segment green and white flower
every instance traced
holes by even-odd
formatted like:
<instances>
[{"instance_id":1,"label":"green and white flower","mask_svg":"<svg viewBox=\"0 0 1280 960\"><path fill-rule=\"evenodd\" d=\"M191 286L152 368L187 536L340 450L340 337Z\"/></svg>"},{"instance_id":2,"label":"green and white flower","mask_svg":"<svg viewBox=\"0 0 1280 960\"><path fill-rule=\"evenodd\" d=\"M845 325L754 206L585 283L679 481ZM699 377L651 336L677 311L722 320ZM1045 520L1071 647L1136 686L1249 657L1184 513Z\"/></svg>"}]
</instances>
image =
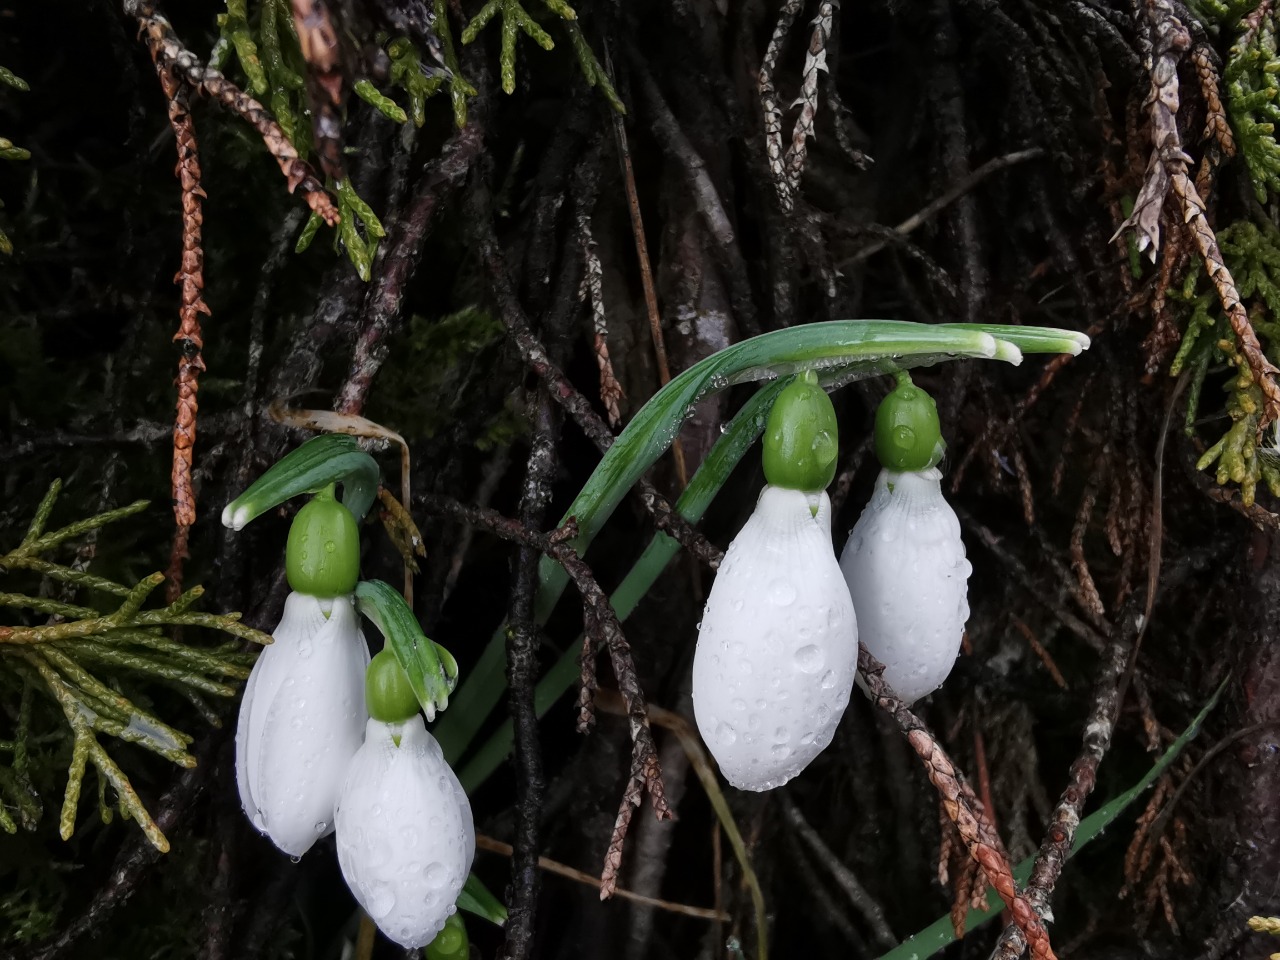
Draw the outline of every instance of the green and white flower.
<instances>
[{"instance_id":1,"label":"green and white flower","mask_svg":"<svg viewBox=\"0 0 1280 960\"><path fill-rule=\"evenodd\" d=\"M830 742L851 694L857 662L857 620L831 544L831 505L825 490L834 474L837 445L835 415L829 399L810 373L781 392L766 426L764 461L767 483L750 518L729 547L708 598L700 628L693 670L694 713L700 732L729 782L741 789L760 791L782 785L800 773Z\"/></svg>"},{"instance_id":2,"label":"green and white flower","mask_svg":"<svg viewBox=\"0 0 1280 960\"><path fill-rule=\"evenodd\" d=\"M968 616L967 581L972 569L966 556L958 519L941 492L942 473L935 467L944 452L935 402L904 375L898 386L880 406L876 420L876 452L883 466L871 499L851 532L839 563L858 614L862 644L887 667L883 677L906 702L913 702L940 687L956 661Z\"/></svg>"}]
</instances>

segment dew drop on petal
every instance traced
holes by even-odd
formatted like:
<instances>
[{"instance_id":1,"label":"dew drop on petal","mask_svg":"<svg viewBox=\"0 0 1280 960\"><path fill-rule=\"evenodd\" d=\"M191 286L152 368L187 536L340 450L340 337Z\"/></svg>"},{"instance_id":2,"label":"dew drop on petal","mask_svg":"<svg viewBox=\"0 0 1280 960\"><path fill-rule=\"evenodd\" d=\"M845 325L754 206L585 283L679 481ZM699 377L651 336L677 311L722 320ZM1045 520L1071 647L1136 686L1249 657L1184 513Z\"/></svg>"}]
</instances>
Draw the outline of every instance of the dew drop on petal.
<instances>
[{"instance_id":1,"label":"dew drop on petal","mask_svg":"<svg viewBox=\"0 0 1280 960\"><path fill-rule=\"evenodd\" d=\"M834 671L828 670L822 677L820 682L822 690L829 690L834 688L836 684L836 676ZM819 656L822 654L818 650Z\"/></svg>"},{"instance_id":2,"label":"dew drop on petal","mask_svg":"<svg viewBox=\"0 0 1280 960\"><path fill-rule=\"evenodd\" d=\"M813 644L806 644L795 651L793 659L796 668L805 673L814 673L823 667L825 660L823 652L820 647ZM830 689L827 682L827 676L833 676L832 672L828 670L828 675L824 675L822 685L824 689Z\"/></svg>"},{"instance_id":3,"label":"dew drop on petal","mask_svg":"<svg viewBox=\"0 0 1280 960\"><path fill-rule=\"evenodd\" d=\"M371 918L376 921L388 915L392 910L395 904L395 893L385 884L379 883L370 885L367 889L367 900L365 907Z\"/></svg>"},{"instance_id":4,"label":"dew drop on petal","mask_svg":"<svg viewBox=\"0 0 1280 960\"><path fill-rule=\"evenodd\" d=\"M736 732L732 726L727 723L722 722L716 728L716 737L728 746L736 742L737 736Z\"/></svg>"},{"instance_id":5,"label":"dew drop on petal","mask_svg":"<svg viewBox=\"0 0 1280 960\"><path fill-rule=\"evenodd\" d=\"M788 606L796 600L796 591L793 585L785 579L780 578L773 581L769 588L769 598L776 606Z\"/></svg>"}]
</instances>

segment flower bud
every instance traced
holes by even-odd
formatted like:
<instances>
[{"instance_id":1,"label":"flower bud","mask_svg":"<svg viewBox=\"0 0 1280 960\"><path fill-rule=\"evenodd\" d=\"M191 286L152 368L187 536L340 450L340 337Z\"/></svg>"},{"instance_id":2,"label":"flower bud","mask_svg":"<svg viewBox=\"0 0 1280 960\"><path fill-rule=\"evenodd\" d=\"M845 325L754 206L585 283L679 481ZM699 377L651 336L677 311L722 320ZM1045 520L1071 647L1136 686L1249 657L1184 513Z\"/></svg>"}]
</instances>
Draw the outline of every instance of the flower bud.
<instances>
[{"instance_id":1,"label":"flower bud","mask_svg":"<svg viewBox=\"0 0 1280 960\"><path fill-rule=\"evenodd\" d=\"M345 595L326 601L296 591L287 598L283 618L254 666L241 703L236 740L236 774L243 807L255 827L289 855L302 856L316 840L333 831L334 807L349 762L359 747L366 717L363 680L369 655L352 602Z\"/></svg>"},{"instance_id":2,"label":"flower bud","mask_svg":"<svg viewBox=\"0 0 1280 960\"><path fill-rule=\"evenodd\" d=\"M763 448L763 467L767 482L773 486L809 492L824 490L834 478L838 448L836 416L831 400L820 386L814 371L806 371L780 393L772 408L764 431Z\"/></svg>"},{"instance_id":3,"label":"flower bud","mask_svg":"<svg viewBox=\"0 0 1280 960\"><path fill-rule=\"evenodd\" d=\"M354 591L359 575L359 532L354 518L349 509L336 501L332 485L319 493L299 510L290 527L286 551L286 573L290 587L295 591L321 597L333 597Z\"/></svg>"},{"instance_id":4,"label":"flower bud","mask_svg":"<svg viewBox=\"0 0 1280 960\"><path fill-rule=\"evenodd\" d=\"M934 466L942 459L946 447L941 438L940 424L935 401L927 392L915 386L907 375L902 374L900 382L878 407L875 422L875 450L881 466L894 471L921 470Z\"/></svg>"},{"instance_id":5,"label":"flower bud","mask_svg":"<svg viewBox=\"0 0 1280 960\"><path fill-rule=\"evenodd\" d=\"M350 763L335 813L337 850L343 876L356 899L386 937L411 949L430 943L445 926L466 881L474 855L475 835L470 805L461 786L419 714L400 724L369 719L364 742Z\"/></svg>"},{"instance_id":6,"label":"flower bud","mask_svg":"<svg viewBox=\"0 0 1280 960\"><path fill-rule=\"evenodd\" d=\"M942 685L957 657L968 615L967 580L972 568L965 555L958 518L942 496L940 471L933 467L917 472L881 471L872 497L852 531L839 561L857 613L863 645L886 666L884 679L909 704Z\"/></svg>"},{"instance_id":7,"label":"flower bud","mask_svg":"<svg viewBox=\"0 0 1280 960\"><path fill-rule=\"evenodd\" d=\"M384 649L373 657L366 672L365 693L369 713L372 718L387 723L400 723L417 714L420 707L408 677L390 649Z\"/></svg>"},{"instance_id":8,"label":"flower bud","mask_svg":"<svg viewBox=\"0 0 1280 960\"><path fill-rule=\"evenodd\" d=\"M830 530L830 503L826 494L766 486L751 517L730 545L711 590L700 627L693 669L693 701L696 721L703 738L729 782L740 789L760 791L779 786L799 774L830 742L849 699L856 669L858 629L853 606L833 552Z\"/></svg>"}]
</instances>

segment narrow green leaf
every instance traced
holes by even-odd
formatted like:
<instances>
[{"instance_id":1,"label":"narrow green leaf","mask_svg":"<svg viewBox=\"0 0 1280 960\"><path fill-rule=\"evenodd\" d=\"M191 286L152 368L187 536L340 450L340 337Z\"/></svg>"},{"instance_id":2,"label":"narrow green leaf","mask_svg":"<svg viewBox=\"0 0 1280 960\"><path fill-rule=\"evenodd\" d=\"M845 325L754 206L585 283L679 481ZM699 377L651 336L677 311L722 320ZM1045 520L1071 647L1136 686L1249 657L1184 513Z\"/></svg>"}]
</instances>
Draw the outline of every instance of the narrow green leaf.
<instances>
[{"instance_id":1,"label":"narrow green leaf","mask_svg":"<svg viewBox=\"0 0 1280 960\"><path fill-rule=\"evenodd\" d=\"M457 907L500 926L505 924L508 914L505 907L484 885L474 873L469 875L457 902Z\"/></svg>"}]
</instances>

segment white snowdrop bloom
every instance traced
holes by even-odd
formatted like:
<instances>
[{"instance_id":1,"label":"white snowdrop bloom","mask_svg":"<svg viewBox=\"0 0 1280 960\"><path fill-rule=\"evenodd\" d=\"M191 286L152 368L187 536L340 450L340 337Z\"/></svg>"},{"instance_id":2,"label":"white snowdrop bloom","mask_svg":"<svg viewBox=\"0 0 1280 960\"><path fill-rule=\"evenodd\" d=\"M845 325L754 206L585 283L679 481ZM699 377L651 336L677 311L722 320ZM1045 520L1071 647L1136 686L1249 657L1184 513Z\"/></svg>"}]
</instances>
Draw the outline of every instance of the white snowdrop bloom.
<instances>
[{"instance_id":1,"label":"white snowdrop bloom","mask_svg":"<svg viewBox=\"0 0 1280 960\"><path fill-rule=\"evenodd\" d=\"M367 715L364 697L364 672L370 658L351 599L345 595L326 600L295 591L287 598L282 620L252 670L241 705L236 740L236 771L242 805L257 830L268 835L279 849L297 858L318 839L333 831L334 807L351 758L359 748Z\"/></svg>"},{"instance_id":2,"label":"white snowdrop bloom","mask_svg":"<svg viewBox=\"0 0 1280 960\"><path fill-rule=\"evenodd\" d=\"M412 948L427 945L446 924L469 873L476 847L471 807L459 782L434 738L427 732L422 717L417 714L401 724L369 719L364 743L350 763L335 815L337 849L342 872L354 896L384 934L402 946Z\"/></svg>"},{"instance_id":3,"label":"white snowdrop bloom","mask_svg":"<svg viewBox=\"0 0 1280 960\"><path fill-rule=\"evenodd\" d=\"M850 534L840 562L858 616L862 644L887 667L883 677L908 704L937 689L947 677L957 657L968 615L967 580L972 570L961 538L958 518L941 493L941 471L932 467L919 471L881 471L871 499Z\"/></svg>"},{"instance_id":4,"label":"white snowdrop bloom","mask_svg":"<svg viewBox=\"0 0 1280 960\"><path fill-rule=\"evenodd\" d=\"M795 777L829 744L850 697L856 669L858 629L854 609L832 548L830 500L826 494L766 485L752 515L728 549L711 590L700 627L693 669L693 701L696 720L703 738L729 782L741 789L760 791L777 787Z\"/></svg>"}]
</instances>

